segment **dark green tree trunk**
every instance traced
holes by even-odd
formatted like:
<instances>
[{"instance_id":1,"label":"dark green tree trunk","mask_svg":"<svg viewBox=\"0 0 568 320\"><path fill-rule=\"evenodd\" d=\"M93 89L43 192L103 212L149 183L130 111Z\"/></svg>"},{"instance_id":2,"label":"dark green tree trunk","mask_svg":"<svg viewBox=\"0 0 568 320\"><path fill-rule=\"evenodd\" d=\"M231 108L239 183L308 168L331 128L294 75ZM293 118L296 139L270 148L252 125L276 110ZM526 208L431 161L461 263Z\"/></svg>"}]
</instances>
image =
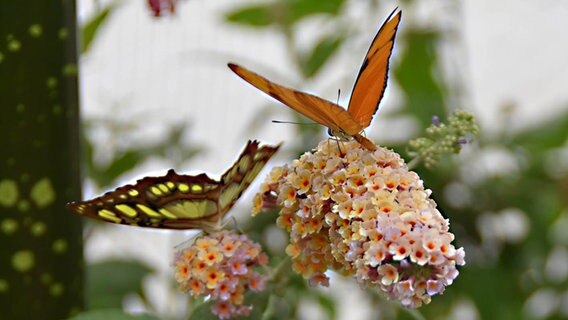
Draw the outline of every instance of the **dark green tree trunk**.
<instances>
[{"instance_id":1,"label":"dark green tree trunk","mask_svg":"<svg viewBox=\"0 0 568 320\"><path fill-rule=\"evenodd\" d=\"M66 202L80 198L79 159L76 17L74 0L41 0L37 1L0 1L0 8L0 247L0 319L64 319L83 308L83 270L81 221L65 209Z\"/></svg>"}]
</instances>

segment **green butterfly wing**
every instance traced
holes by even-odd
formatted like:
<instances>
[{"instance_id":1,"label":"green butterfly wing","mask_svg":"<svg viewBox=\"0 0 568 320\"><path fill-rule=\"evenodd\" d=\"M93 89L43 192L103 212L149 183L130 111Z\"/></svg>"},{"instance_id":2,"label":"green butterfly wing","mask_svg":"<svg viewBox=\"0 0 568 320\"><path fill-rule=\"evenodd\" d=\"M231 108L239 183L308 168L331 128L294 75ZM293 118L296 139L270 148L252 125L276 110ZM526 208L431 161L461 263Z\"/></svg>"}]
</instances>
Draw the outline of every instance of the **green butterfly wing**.
<instances>
[{"instance_id":1,"label":"green butterfly wing","mask_svg":"<svg viewBox=\"0 0 568 320\"><path fill-rule=\"evenodd\" d=\"M177 229L199 229L219 222L232 207L280 146L265 146L259 147L258 141L249 141L236 162L221 177L220 181L209 178L206 174L193 175L179 175L171 168L165 176L155 177L146 177L138 181L133 185L125 185L91 200L68 203L67 207L76 214L112 223L154 228Z\"/></svg>"}]
</instances>

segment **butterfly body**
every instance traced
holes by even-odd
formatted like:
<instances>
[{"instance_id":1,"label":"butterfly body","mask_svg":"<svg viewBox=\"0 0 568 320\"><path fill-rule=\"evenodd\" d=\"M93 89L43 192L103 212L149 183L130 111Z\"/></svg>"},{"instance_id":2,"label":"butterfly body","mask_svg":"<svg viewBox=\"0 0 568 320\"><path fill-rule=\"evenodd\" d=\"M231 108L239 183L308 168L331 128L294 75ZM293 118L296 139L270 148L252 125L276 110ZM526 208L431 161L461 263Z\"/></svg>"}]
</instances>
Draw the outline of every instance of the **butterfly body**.
<instances>
[{"instance_id":1,"label":"butterfly body","mask_svg":"<svg viewBox=\"0 0 568 320\"><path fill-rule=\"evenodd\" d=\"M341 139L353 138L369 150L376 150L376 145L360 133L370 125L372 119L377 110L386 88L388 73L388 64L394 45L394 41L401 15L400 10L395 16L396 8L389 16L379 30L370 46L355 83L347 110L334 103L311 94L295 90L273 82L243 67L232 63L227 64L230 69L247 82L289 107L318 123L328 127L333 135Z\"/></svg>"},{"instance_id":2,"label":"butterfly body","mask_svg":"<svg viewBox=\"0 0 568 320\"><path fill-rule=\"evenodd\" d=\"M219 223L258 174L273 154L278 150L279 146L274 147L268 146L259 147L257 141L249 142L233 166L222 175L219 181L211 178L205 174L193 175L179 175L171 168L165 176L155 177L146 177L137 181L135 185L125 185L94 199L87 201L72 202L67 205L70 210L76 214L108 222L143 227L171 229L206 229Z\"/></svg>"}]
</instances>

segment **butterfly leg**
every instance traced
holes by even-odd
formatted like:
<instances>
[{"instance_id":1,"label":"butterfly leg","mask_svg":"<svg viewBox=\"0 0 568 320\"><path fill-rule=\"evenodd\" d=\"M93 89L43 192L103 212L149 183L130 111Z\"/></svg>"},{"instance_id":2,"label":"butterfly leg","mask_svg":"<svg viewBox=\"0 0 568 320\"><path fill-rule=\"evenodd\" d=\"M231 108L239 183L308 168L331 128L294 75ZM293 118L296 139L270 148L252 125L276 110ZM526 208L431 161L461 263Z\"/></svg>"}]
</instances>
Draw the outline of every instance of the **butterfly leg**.
<instances>
[{"instance_id":1,"label":"butterfly leg","mask_svg":"<svg viewBox=\"0 0 568 320\"><path fill-rule=\"evenodd\" d=\"M193 243L205 233L201 231L190 238L185 240L182 242L174 246L174 249L177 250L183 247L187 247L186 246L189 242Z\"/></svg>"},{"instance_id":2,"label":"butterfly leg","mask_svg":"<svg viewBox=\"0 0 568 320\"><path fill-rule=\"evenodd\" d=\"M332 137L334 138L329 138L335 140L337 144L337 148L340 156L341 157L343 158L346 154L343 151L341 147L340 141L341 139L337 137Z\"/></svg>"},{"instance_id":3,"label":"butterfly leg","mask_svg":"<svg viewBox=\"0 0 568 320\"><path fill-rule=\"evenodd\" d=\"M224 228L231 222L232 222L234 229L238 230L241 234L242 234L246 233L239 227L237 219L233 216L231 216L229 220L228 220L222 224L222 229L226 229Z\"/></svg>"},{"instance_id":4,"label":"butterfly leg","mask_svg":"<svg viewBox=\"0 0 568 320\"><path fill-rule=\"evenodd\" d=\"M331 141L336 139L332 136L327 139L327 152L330 154L335 153L335 150L332 150L332 146Z\"/></svg>"}]
</instances>

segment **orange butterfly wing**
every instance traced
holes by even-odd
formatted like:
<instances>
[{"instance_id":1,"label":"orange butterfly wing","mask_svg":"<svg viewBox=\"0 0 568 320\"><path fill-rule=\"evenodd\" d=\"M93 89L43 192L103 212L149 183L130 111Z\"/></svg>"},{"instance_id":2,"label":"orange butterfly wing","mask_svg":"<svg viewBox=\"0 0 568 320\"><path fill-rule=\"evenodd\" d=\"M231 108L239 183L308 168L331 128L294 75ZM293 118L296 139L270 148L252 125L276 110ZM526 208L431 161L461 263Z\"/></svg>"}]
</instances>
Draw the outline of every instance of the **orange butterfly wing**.
<instances>
[{"instance_id":1,"label":"orange butterfly wing","mask_svg":"<svg viewBox=\"0 0 568 320\"><path fill-rule=\"evenodd\" d=\"M275 83L253 72L235 64L229 63L229 68L243 79L260 90L291 108L316 122L325 126L337 133L345 133L352 136L357 134L365 128L353 119L352 115L340 106L331 102L310 94L291 89Z\"/></svg>"},{"instance_id":2,"label":"orange butterfly wing","mask_svg":"<svg viewBox=\"0 0 568 320\"><path fill-rule=\"evenodd\" d=\"M393 17L397 9L395 9L384 22L374 39L368 51L364 60L354 87L348 107L348 111L352 116L354 120L364 128L368 127L374 115L378 109L379 104L384 94L387 84L389 64L389 59L392 53L397 29L402 16L400 11Z\"/></svg>"},{"instance_id":3,"label":"orange butterfly wing","mask_svg":"<svg viewBox=\"0 0 568 320\"><path fill-rule=\"evenodd\" d=\"M389 59L392 53L396 33L401 17L401 11L392 18L397 9L395 9L389 16L379 30L368 51L355 83L349 106L347 110L336 104L313 95L288 88L270 81L263 77L238 65L229 63L229 68L243 79L267 94L291 108L315 121L331 129L333 134L346 134L351 136L369 150L376 150L375 144L360 134L363 129L369 126L373 116L378 109L378 105L382 98L386 89Z\"/></svg>"}]
</instances>

